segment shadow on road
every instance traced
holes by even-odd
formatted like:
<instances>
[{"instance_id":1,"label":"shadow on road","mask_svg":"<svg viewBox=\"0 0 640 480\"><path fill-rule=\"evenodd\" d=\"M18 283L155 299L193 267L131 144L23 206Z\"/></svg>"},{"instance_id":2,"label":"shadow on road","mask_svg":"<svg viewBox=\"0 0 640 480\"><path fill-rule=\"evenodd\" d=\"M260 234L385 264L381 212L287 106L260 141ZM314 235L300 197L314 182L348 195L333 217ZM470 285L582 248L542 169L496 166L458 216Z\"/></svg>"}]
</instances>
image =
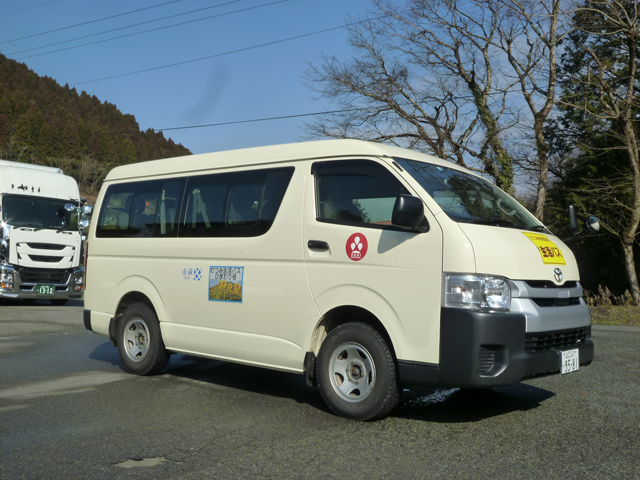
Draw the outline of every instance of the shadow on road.
<instances>
[{"instance_id":1,"label":"shadow on road","mask_svg":"<svg viewBox=\"0 0 640 480\"><path fill-rule=\"evenodd\" d=\"M521 383L512 386L489 389L447 389L443 390L425 389L417 389L404 393L403 402L391 415L396 417L442 423L460 423L475 422L516 411L527 411L538 407L545 401L555 396L553 392L525 384Z\"/></svg>"},{"instance_id":2,"label":"shadow on road","mask_svg":"<svg viewBox=\"0 0 640 480\"><path fill-rule=\"evenodd\" d=\"M543 402L556 395L549 391L525 384L519 384L508 387L502 387L491 390L449 389L440 390L423 388L404 390L399 406L391 413L392 417L443 423L460 423L475 422L516 411L524 411L536 408ZM329 412L321 397L317 387L309 388L306 384L305 378L301 375L179 354L175 354L161 375L174 376L258 394L290 399ZM99 346L91 353L90 358L119 366L124 371L116 348L105 342Z\"/></svg>"},{"instance_id":3,"label":"shadow on road","mask_svg":"<svg viewBox=\"0 0 640 480\"><path fill-rule=\"evenodd\" d=\"M29 300L4 298L0 298L0 306L30 306L47 307L51 307L52 305L51 301L45 299ZM58 306L59 308L70 307L79 307L84 306L83 299L71 299L64 305Z\"/></svg>"}]
</instances>

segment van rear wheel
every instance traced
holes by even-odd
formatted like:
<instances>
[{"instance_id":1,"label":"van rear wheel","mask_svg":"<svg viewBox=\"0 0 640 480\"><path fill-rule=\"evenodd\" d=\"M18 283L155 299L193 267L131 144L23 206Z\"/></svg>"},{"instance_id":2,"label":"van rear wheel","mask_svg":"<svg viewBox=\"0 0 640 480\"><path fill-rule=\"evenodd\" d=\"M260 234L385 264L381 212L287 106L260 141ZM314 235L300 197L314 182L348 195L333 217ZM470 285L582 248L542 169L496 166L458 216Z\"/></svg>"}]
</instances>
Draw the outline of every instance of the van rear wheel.
<instances>
[{"instance_id":1,"label":"van rear wheel","mask_svg":"<svg viewBox=\"0 0 640 480\"><path fill-rule=\"evenodd\" d=\"M153 375L159 373L166 365L170 356L165 348L162 338L158 319L152 309L143 304L133 304L125 310L118 324L117 342L119 355L126 369L133 374L142 375Z\"/></svg>"},{"instance_id":2,"label":"van rear wheel","mask_svg":"<svg viewBox=\"0 0 640 480\"><path fill-rule=\"evenodd\" d=\"M399 392L396 377L396 368L394 359L387 344L378 332L368 325L361 323L349 323L340 326L331 331L321 346L317 363L317 375L319 387L324 400L328 407L337 414L354 420L372 420L386 416L399 402Z\"/></svg>"}]
</instances>

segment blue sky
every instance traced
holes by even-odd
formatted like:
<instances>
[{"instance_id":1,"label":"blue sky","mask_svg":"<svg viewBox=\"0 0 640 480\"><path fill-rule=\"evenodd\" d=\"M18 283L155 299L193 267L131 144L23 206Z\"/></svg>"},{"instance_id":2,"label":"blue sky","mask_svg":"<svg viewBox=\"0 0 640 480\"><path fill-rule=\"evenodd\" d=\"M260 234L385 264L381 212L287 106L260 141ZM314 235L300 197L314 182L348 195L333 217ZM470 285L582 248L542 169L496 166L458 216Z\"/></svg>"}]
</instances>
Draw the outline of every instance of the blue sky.
<instances>
[{"instance_id":1,"label":"blue sky","mask_svg":"<svg viewBox=\"0 0 640 480\"><path fill-rule=\"evenodd\" d=\"M365 0L23 0L0 0L0 53L24 63L39 75L52 77L62 85L66 84L117 106L122 112L135 115L141 129L164 129L305 114L331 109L333 105L323 100L315 100L316 94L304 85L301 77L309 62L317 63L322 53L342 56L351 54L345 29L334 29L348 23L348 17L365 16L369 3ZM302 126L309 118L290 119L165 131L165 135L196 153L300 141L306 139ZM310 34L333 28L325 33Z\"/></svg>"}]
</instances>

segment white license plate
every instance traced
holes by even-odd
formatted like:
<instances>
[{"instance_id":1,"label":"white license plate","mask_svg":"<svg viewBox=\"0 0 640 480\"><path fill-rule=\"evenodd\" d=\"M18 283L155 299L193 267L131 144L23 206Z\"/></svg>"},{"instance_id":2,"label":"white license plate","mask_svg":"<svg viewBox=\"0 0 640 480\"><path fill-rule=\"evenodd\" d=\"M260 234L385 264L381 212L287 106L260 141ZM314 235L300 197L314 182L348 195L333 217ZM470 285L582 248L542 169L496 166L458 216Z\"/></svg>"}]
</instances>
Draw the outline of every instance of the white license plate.
<instances>
[{"instance_id":1,"label":"white license plate","mask_svg":"<svg viewBox=\"0 0 640 480\"><path fill-rule=\"evenodd\" d=\"M561 374L570 373L579 369L579 349L572 349L574 350L561 351Z\"/></svg>"}]
</instances>

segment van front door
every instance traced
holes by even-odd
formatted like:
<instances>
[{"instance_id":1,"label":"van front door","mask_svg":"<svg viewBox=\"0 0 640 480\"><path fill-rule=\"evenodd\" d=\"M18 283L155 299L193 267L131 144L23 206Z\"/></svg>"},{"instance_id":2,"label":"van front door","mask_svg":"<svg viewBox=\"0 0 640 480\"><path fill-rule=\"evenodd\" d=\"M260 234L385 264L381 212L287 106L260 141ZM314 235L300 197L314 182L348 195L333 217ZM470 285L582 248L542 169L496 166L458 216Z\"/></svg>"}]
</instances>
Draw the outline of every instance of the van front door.
<instances>
[{"instance_id":1,"label":"van front door","mask_svg":"<svg viewBox=\"0 0 640 480\"><path fill-rule=\"evenodd\" d=\"M439 342L442 269L442 231L432 214L424 207L429 229L426 233L413 232L391 225L391 216L396 197L401 194L416 195L393 168L379 160L337 160L312 163L305 191L304 220L305 263L312 293L322 316L340 307L353 306L374 315L384 326L391 339L398 359L435 363L439 362Z\"/></svg>"}]
</instances>

